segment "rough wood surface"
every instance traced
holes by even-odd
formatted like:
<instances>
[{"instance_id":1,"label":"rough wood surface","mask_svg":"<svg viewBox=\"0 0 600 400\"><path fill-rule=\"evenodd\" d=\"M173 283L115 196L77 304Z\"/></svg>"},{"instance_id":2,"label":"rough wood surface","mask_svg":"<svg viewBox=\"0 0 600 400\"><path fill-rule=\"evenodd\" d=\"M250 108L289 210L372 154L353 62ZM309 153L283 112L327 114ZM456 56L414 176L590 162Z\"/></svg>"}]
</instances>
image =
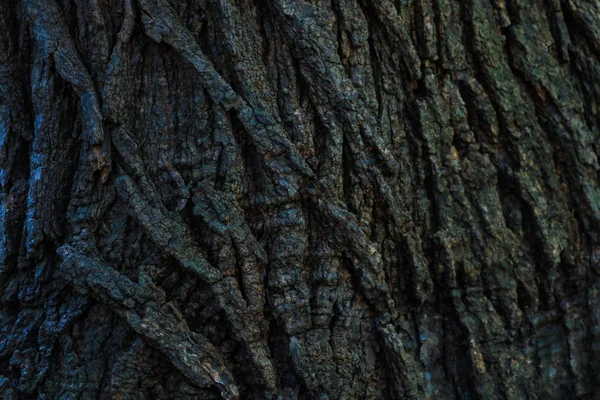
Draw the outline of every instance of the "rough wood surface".
<instances>
[{"instance_id":1,"label":"rough wood surface","mask_svg":"<svg viewBox=\"0 0 600 400\"><path fill-rule=\"evenodd\" d=\"M600 385L600 1L587 0L0 0L0 397L8 399L332 399L598 399Z\"/></svg>"}]
</instances>

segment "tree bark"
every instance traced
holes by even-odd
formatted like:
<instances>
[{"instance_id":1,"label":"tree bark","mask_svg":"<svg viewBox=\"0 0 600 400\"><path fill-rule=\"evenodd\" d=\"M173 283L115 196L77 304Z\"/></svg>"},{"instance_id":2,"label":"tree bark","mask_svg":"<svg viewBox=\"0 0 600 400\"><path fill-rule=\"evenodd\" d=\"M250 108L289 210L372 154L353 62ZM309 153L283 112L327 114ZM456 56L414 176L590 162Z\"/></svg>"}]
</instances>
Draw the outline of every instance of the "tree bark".
<instances>
[{"instance_id":1,"label":"tree bark","mask_svg":"<svg viewBox=\"0 0 600 400\"><path fill-rule=\"evenodd\" d=\"M600 394L600 112L600 4L599 0L0 0L0 395L10 399L594 399Z\"/></svg>"}]
</instances>

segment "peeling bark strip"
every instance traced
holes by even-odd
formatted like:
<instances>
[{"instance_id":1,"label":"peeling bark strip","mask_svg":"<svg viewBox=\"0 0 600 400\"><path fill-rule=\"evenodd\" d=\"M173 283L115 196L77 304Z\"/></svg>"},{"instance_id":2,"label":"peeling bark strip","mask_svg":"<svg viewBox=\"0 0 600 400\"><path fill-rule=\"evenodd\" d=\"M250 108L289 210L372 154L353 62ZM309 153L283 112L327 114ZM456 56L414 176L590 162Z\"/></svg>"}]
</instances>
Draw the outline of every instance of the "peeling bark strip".
<instances>
[{"instance_id":1,"label":"peeling bark strip","mask_svg":"<svg viewBox=\"0 0 600 400\"><path fill-rule=\"evenodd\" d=\"M330 399L594 399L600 391L600 114L600 3L589 0L329 0L105 0L0 0L0 399Z\"/></svg>"},{"instance_id":2,"label":"peeling bark strip","mask_svg":"<svg viewBox=\"0 0 600 400\"><path fill-rule=\"evenodd\" d=\"M105 141L102 117L97 94L90 76L79 56L76 47L66 26L61 12L54 0L32 0L25 1L31 26L33 38L40 49L46 57L52 56L57 71L61 77L72 85L74 90L80 96L80 104L84 120L85 132L86 137L92 146L90 161L95 171L102 171L103 181L108 177L110 162L101 144Z\"/></svg>"},{"instance_id":3,"label":"peeling bark strip","mask_svg":"<svg viewBox=\"0 0 600 400\"><path fill-rule=\"evenodd\" d=\"M171 303L165 303L164 294L150 285L139 286L112 269L84 256L72 253L73 249L63 246L58 251L64 261L60 268L68 279L74 283L75 287L83 286L85 290L91 290L93 295L100 301L109 304L116 313L123 317L135 332L141 335L164 354L182 373L194 383L202 387L212 383L220 388L223 398L229 399L238 398L238 391L230 372L224 364L223 358L204 336L190 331L185 322Z\"/></svg>"}]
</instances>

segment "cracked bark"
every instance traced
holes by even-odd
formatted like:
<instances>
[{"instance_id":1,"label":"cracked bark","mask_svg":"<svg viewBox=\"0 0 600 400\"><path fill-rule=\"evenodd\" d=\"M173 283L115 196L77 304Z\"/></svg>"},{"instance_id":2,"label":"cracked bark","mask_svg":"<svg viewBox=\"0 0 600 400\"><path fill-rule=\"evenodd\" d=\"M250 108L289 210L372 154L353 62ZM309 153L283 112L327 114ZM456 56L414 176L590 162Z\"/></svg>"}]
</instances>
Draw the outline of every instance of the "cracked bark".
<instances>
[{"instance_id":1,"label":"cracked bark","mask_svg":"<svg viewBox=\"0 0 600 400\"><path fill-rule=\"evenodd\" d=\"M522 399L595 399L600 388L600 180L598 159L600 83L600 4L595 0L333 0L329 1L155 0L0 0L0 396L9 399Z\"/></svg>"}]
</instances>

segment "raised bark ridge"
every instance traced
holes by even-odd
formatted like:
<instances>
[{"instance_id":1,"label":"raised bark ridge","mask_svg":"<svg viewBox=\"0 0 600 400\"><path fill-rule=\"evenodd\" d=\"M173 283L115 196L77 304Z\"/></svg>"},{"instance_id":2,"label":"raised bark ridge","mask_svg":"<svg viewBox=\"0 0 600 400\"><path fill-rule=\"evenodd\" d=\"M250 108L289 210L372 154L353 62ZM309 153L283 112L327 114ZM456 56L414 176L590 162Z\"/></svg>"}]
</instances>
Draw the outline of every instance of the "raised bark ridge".
<instances>
[{"instance_id":1,"label":"raised bark ridge","mask_svg":"<svg viewBox=\"0 0 600 400\"><path fill-rule=\"evenodd\" d=\"M599 180L600 4L597 0L310 0L23 0L0 0L0 396L9 399L522 399L526 398L593 399L600 390L600 184Z\"/></svg>"}]
</instances>

